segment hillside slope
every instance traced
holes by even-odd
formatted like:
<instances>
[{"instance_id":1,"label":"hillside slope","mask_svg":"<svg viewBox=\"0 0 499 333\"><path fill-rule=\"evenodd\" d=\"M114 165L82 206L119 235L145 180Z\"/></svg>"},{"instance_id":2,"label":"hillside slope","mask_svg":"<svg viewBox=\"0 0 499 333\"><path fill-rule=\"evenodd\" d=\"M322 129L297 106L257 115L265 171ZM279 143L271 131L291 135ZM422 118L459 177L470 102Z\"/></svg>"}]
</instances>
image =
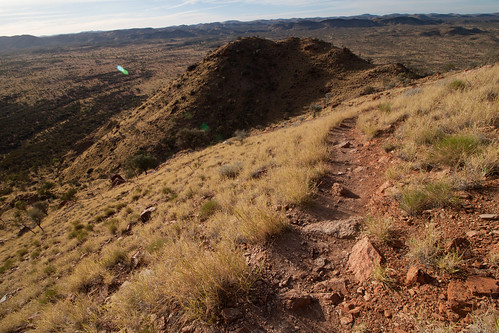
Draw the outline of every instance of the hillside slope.
<instances>
[{"instance_id":1,"label":"hillside slope","mask_svg":"<svg viewBox=\"0 0 499 333\"><path fill-rule=\"evenodd\" d=\"M162 162L180 150L200 147L232 137L235 130L252 128L258 125L263 125L310 110L312 102L325 98L324 104L335 104L342 100L360 95L368 84L372 87L370 92L384 89L389 82L397 82L397 75L407 73L406 69L400 65L375 66L356 56L347 49L341 49L317 40L292 38L278 42L252 37L232 42L216 50L199 63L189 67L185 73L139 107L115 122L115 127L81 155L69 155L68 159L76 159L64 173L66 179L85 175L87 170L96 169L106 172L117 169L125 164L127 158L140 151L148 151ZM323 106L319 105L316 112L321 110Z\"/></svg>"},{"instance_id":2,"label":"hillside slope","mask_svg":"<svg viewBox=\"0 0 499 333\"><path fill-rule=\"evenodd\" d=\"M42 331L152 332L265 332L440 331L451 330L493 332L497 329L499 242L497 231L498 172L499 66L425 79L408 88L396 88L373 96L362 96L324 109L320 115L294 118L273 130L256 131L238 142L220 143L198 151L176 155L153 171L112 188L109 180L97 179L85 183L70 201L58 199L61 188L45 188L47 215L40 216L41 228L16 236L18 223L27 223L35 207L26 200L36 193L10 193L3 201L15 203L1 214L0 245L0 332Z\"/></svg>"}]
</instances>

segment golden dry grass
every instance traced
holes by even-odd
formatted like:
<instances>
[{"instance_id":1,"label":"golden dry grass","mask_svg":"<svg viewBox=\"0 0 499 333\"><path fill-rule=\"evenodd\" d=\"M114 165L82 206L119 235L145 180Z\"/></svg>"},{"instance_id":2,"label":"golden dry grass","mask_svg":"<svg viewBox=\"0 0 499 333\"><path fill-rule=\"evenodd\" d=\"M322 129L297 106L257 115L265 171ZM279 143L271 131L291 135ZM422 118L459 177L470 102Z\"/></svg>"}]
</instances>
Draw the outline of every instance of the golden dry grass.
<instances>
[{"instance_id":1,"label":"golden dry grass","mask_svg":"<svg viewBox=\"0 0 499 333\"><path fill-rule=\"evenodd\" d=\"M31 323L41 331L74 331L86 326L90 330L102 328L104 322L116 329L127 327L137 330L151 326L150 315L170 313L178 326L191 319L213 320L227 297L244 297L251 287L257 273L248 266L240 246L244 243L262 244L286 227L286 219L276 207L283 204L306 205L313 199L316 181L324 172L324 162L328 155L325 139L331 127L361 111L374 110L364 121L380 129L398 121L406 121L396 134L395 153L406 152L412 161L426 157L425 153L440 135L433 127L443 128L445 135L464 133L481 137L480 149L466 158L462 164L450 171L450 177L462 177L461 173L481 171L483 175L497 167L497 142L485 128L497 121L497 97L491 99L499 81L499 65L464 74L468 85L462 90L450 89L447 83L422 87L420 91L403 94L390 101L390 111L380 110L377 105L389 101L378 101L346 108L344 112L324 112L317 119L295 120L286 125L254 133L237 144L222 143L193 153L178 155L147 175L142 175L110 190L108 180L93 180L77 193L78 200L59 208L54 202L42 224L46 232L9 239L16 229L8 225L0 234L6 243L0 250L0 264L9 263L2 274L0 295L16 291L0 307L0 331L7 332ZM138 252L143 254L143 265L140 270L132 271L128 279L106 304L99 303L93 291L112 284L116 265L129 262L131 255ZM412 244L414 261L434 258L437 241L429 229L428 241ZM140 223L138 214L150 205L157 207L146 224ZM82 230L78 223L88 227L86 238L69 238L68 234L75 230ZM228 178L220 173L221 167L238 165L238 173ZM407 182L406 176L414 177L393 167L392 178ZM201 207L212 199L218 207L206 215ZM60 296L46 302L46 288L55 288ZM3 215L2 219L14 219L12 211ZM70 294L76 297L74 302L65 301ZM409 161L404 170L415 167ZM433 117L433 122L425 122L425 117ZM88 312L80 312L81 307L90 308ZM59 319L57 313L66 314Z\"/></svg>"},{"instance_id":2,"label":"golden dry grass","mask_svg":"<svg viewBox=\"0 0 499 333\"><path fill-rule=\"evenodd\" d=\"M12 258L9 268L5 270L0 291L23 289L0 306L1 332L32 323L42 331L53 330L60 331L99 327L104 321L116 328L127 326L137 330L150 325L149 314L174 312L179 324L191 319L213 320L227 297L245 297L258 273L248 266L240 249L240 243L262 243L285 228L288 222L276 206L286 204L302 205L311 202L315 192L315 182L324 172L324 161L328 156L326 140L330 128L345 118L354 116L358 110L353 108L344 112L324 112L320 118L295 120L284 126L255 133L236 144L219 144L197 152L177 156L147 175L141 175L116 188L110 189L108 181L100 179L91 182L77 193L78 200L59 209L54 204L42 224L46 232L9 240L10 249L0 248L0 259L5 263L14 249L23 249L23 255ZM131 254L141 252L145 266L141 271L132 272L131 277L115 294L105 308L94 297L98 291L113 284L116 264L128 265ZM138 213L151 205L157 208L146 225L140 222ZM223 166L238 165L238 173L227 178L220 171ZM28 294L26 279L19 278L28 271L33 272L30 280L33 284ZM58 297L46 298L46 286L56 289ZM91 309L87 314L78 310L83 303ZM76 295L77 301L70 303L64 300L69 295ZM207 202L216 202L216 209L207 209ZM35 311L42 313L39 317L29 319ZM15 228L0 231L4 234L12 233ZM64 313L63 318L57 318L57 313ZM127 228L132 228L133 234L127 233ZM31 258L32 251L40 252Z\"/></svg>"}]
</instances>

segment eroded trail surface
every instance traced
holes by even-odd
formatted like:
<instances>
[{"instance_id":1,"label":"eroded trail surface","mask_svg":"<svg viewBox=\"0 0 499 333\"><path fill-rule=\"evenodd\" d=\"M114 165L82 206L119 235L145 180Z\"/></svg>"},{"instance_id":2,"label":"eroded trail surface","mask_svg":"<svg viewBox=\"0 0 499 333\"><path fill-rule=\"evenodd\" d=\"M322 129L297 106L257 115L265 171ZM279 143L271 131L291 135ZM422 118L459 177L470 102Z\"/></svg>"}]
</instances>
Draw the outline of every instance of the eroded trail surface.
<instances>
[{"instance_id":1,"label":"eroded trail surface","mask_svg":"<svg viewBox=\"0 0 499 333\"><path fill-rule=\"evenodd\" d=\"M352 299L358 294L359 284L349 268L348 261L352 248L362 236L362 221L367 213L367 207L372 195L384 181L383 174L390 157L375 143L367 140L355 127L355 119L347 119L331 131L329 138L331 155L326 176L319 185L317 198L310 207L303 209L283 207L291 223L290 229L272 241L269 247L252 251L249 255L252 262L264 260L263 279L256 282L258 299L253 300L253 307L246 309L244 325L238 325L237 332L320 332L351 331L355 318L361 314L361 304Z\"/></svg>"},{"instance_id":2,"label":"eroded trail surface","mask_svg":"<svg viewBox=\"0 0 499 333\"><path fill-rule=\"evenodd\" d=\"M264 247L250 248L247 253L248 262L256 267L262 263L262 277L255 285L250 302L243 305L229 301L222 314L226 323L225 330L231 332L388 332L436 331L450 328L454 331L468 331L469 326L491 319L493 328L494 310L498 308L499 284L499 269L490 256L499 246L499 233L497 229L497 203L499 199L499 183L497 177L491 177L482 187L456 193L458 200L451 206L426 210L417 216L409 216L403 212L394 196L399 188L384 175L388 167L400 162L395 154L386 152L382 147L393 127L370 141L355 127L356 119L347 119L331 131L329 137L331 157L327 164L327 174L321 181L313 204L306 208L282 207L291 223L289 230L269 241ZM423 235L431 223L437 227L441 257L458 253L460 262L456 269L449 273L433 263L422 265L412 262L408 257L410 238ZM390 237L384 241L366 233L366 219L372 215L390 218L393 223L390 229ZM373 278L373 272L379 272L378 278Z\"/></svg>"}]
</instances>

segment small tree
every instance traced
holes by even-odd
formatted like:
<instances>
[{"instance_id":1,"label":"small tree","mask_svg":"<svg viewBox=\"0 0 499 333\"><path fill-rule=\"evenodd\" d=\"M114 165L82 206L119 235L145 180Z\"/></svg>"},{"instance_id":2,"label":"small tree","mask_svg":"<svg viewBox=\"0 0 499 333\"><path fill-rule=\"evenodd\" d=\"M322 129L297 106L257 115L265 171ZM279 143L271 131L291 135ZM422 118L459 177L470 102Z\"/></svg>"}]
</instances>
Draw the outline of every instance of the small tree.
<instances>
[{"instance_id":1,"label":"small tree","mask_svg":"<svg viewBox=\"0 0 499 333\"><path fill-rule=\"evenodd\" d=\"M43 210L37 207L31 207L33 208L29 209L27 213L31 220L44 232L44 230L41 226L41 223L46 214Z\"/></svg>"},{"instance_id":2,"label":"small tree","mask_svg":"<svg viewBox=\"0 0 499 333\"><path fill-rule=\"evenodd\" d=\"M140 174L144 171L147 175L147 170L156 168L157 167L159 163L157 159L152 156L148 153L139 153L131 158L128 162L128 167L133 170L136 174L136 175Z\"/></svg>"}]
</instances>

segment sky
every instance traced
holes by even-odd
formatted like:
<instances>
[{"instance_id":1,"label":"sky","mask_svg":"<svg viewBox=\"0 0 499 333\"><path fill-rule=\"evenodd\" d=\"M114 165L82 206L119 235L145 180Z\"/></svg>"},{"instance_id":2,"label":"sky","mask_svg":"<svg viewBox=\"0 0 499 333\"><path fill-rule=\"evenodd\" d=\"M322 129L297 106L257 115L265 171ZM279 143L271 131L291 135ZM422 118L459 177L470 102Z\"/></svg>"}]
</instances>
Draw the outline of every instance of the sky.
<instances>
[{"instance_id":1,"label":"sky","mask_svg":"<svg viewBox=\"0 0 499 333\"><path fill-rule=\"evenodd\" d=\"M368 13L379 15L395 13L457 13L462 14L499 12L499 0L387 0L381 1L377 0L0 0L0 36L9 36L27 34L38 36L71 33L86 31L99 31L150 27L155 28L186 24L221 22L229 20L247 21L262 19L326 17L359 15Z\"/></svg>"}]
</instances>

